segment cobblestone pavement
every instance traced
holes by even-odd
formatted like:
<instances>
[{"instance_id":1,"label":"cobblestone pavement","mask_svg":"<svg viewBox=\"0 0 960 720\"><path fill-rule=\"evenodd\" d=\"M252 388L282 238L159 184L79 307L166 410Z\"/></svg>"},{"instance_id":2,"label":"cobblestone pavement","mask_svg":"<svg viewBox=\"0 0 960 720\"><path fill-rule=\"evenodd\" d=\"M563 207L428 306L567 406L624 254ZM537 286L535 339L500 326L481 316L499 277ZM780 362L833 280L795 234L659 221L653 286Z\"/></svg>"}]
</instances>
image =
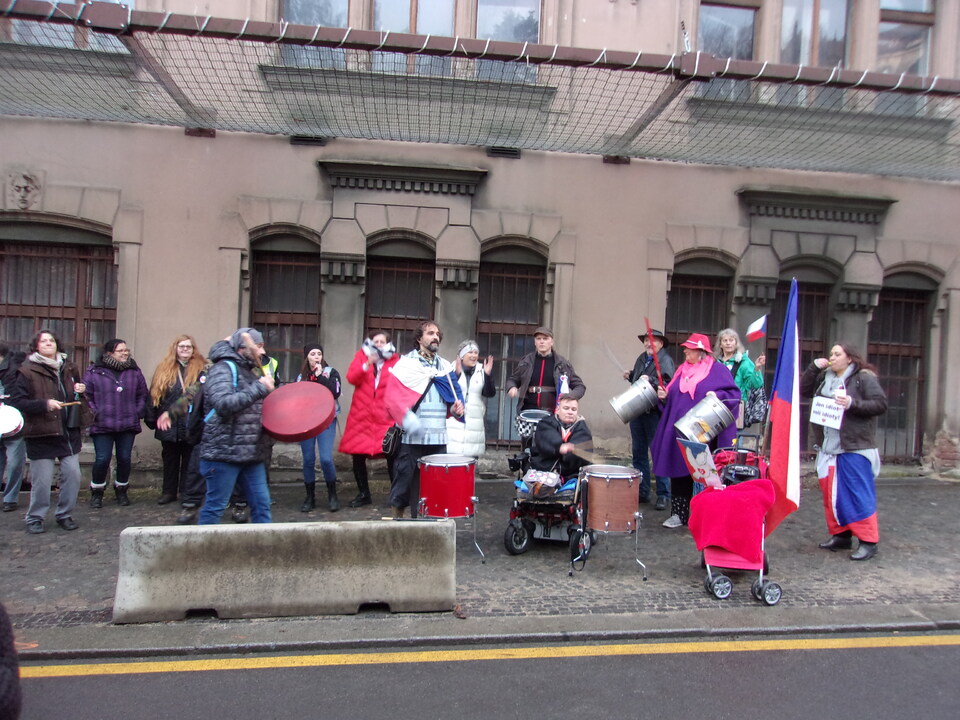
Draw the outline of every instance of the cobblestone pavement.
<instances>
[{"instance_id":1,"label":"cobblestone pavement","mask_svg":"<svg viewBox=\"0 0 960 720\"><path fill-rule=\"evenodd\" d=\"M667 514L644 504L638 555L648 567L649 580L644 582L635 558L635 537L623 535L600 536L583 570L569 576L567 543L537 541L524 555L510 556L502 545L514 488L507 478L478 481L477 538L487 557L484 564L473 545L473 519L458 519L457 583L460 612L470 618L519 618L635 614L667 614L679 611L757 606L749 591L755 573L732 573L734 593L722 603L704 591L698 552L687 529L665 529L661 525ZM921 478L881 479L878 484L881 541L879 555L867 563L850 562L847 553L829 553L816 547L826 536L819 493L814 478L805 478L801 509L785 521L768 540L770 576L784 587L780 607L822 610L825 623L834 609L862 607L865 614L879 606L956 604L960 585L960 549L957 542L957 510L960 505L960 484ZM177 504L158 506L157 473L137 473L133 480L129 508L106 501L102 510L90 510L85 490L74 516L81 529L67 533L48 521L46 534L31 536L24 531L23 515L28 497L23 493L20 510L0 515L0 555L3 559L0 595L17 629L109 624L117 575L119 531L130 525L172 525L180 510ZM275 522L374 520L390 514L385 502L387 483L381 472L373 481L375 505L332 513L325 510L325 492L317 488L322 507L309 514L299 512L303 491L291 473L275 473L273 490ZM352 482L344 482L340 493L344 507L354 493Z\"/></svg>"}]
</instances>

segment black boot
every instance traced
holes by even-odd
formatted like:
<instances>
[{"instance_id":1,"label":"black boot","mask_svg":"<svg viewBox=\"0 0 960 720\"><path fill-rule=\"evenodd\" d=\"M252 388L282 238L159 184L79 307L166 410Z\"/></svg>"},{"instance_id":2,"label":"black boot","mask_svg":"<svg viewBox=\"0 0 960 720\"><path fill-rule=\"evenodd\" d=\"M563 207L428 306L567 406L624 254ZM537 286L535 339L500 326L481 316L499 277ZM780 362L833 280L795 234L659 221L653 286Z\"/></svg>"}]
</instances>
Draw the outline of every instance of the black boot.
<instances>
[{"instance_id":1,"label":"black boot","mask_svg":"<svg viewBox=\"0 0 960 720\"><path fill-rule=\"evenodd\" d=\"M331 512L337 512L340 508L340 504L336 490L336 482L327 482L328 500L328 510Z\"/></svg>"},{"instance_id":2,"label":"black boot","mask_svg":"<svg viewBox=\"0 0 960 720\"><path fill-rule=\"evenodd\" d=\"M300 512L311 512L315 507L315 483L305 483L306 498L300 508Z\"/></svg>"},{"instance_id":3,"label":"black boot","mask_svg":"<svg viewBox=\"0 0 960 720\"><path fill-rule=\"evenodd\" d=\"M852 548L852 533L849 531L845 531L838 534L834 535L827 541L819 544L818 548L825 549L835 552L839 550L846 550Z\"/></svg>"},{"instance_id":4,"label":"black boot","mask_svg":"<svg viewBox=\"0 0 960 720\"><path fill-rule=\"evenodd\" d=\"M127 490L127 486L115 486L115 494L117 503L121 506L130 506L130 501L128 497Z\"/></svg>"},{"instance_id":5,"label":"black boot","mask_svg":"<svg viewBox=\"0 0 960 720\"><path fill-rule=\"evenodd\" d=\"M858 549L853 553L851 554L850 559L854 561L861 561L868 560L877 554L877 547L878 543L875 543L860 541Z\"/></svg>"},{"instance_id":6,"label":"black boot","mask_svg":"<svg viewBox=\"0 0 960 720\"><path fill-rule=\"evenodd\" d=\"M357 508L363 506L372 504L372 499L369 488L368 480L366 477L362 478L358 477L357 479L358 493L356 497L350 501L349 506L352 508Z\"/></svg>"},{"instance_id":7,"label":"black boot","mask_svg":"<svg viewBox=\"0 0 960 720\"><path fill-rule=\"evenodd\" d=\"M102 508L103 494L102 488L97 490L91 490L91 497L89 503L90 507L93 508L98 509Z\"/></svg>"}]
</instances>

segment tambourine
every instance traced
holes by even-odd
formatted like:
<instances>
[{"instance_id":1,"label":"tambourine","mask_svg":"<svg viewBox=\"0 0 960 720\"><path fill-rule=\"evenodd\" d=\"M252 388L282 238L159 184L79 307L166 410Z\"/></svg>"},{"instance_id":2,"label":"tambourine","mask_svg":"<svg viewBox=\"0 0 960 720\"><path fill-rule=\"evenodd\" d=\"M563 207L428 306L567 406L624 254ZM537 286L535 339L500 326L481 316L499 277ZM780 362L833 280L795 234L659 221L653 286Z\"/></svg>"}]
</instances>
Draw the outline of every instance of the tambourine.
<instances>
[{"instance_id":1,"label":"tambourine","mask_svg":"<svg viewBox=\"0 0 960 720\"><path fill-rule=\"evenodd\" d=\"M275 439L285 442L299 442L316 436L328 427L336 418L336 402L331 392L321 384L308 381L286 384L270 393L263 401L262 410L262 423L265 431Z\"/></svg>"}]
</instances>

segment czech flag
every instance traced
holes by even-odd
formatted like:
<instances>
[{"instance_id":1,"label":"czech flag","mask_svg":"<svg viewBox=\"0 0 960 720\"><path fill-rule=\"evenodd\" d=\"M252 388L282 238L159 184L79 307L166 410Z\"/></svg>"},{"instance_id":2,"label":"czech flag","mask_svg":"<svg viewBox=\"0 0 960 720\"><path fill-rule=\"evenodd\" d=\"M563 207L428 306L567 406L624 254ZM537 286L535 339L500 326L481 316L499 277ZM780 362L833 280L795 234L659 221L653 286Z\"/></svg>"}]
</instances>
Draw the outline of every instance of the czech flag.
<instances>
[{"instance_id":1,"label":"czech flag","mask_svg":"<svg viewBox=\"0 0 960 720\"><path fill-rule=\"evenodd\" d=\"M791 283L781 342L777 359L770 402L770 449L769 478L774 484L776 499L766 518L766 535L770 534L785 517L798 509L800 501L800 410L799 387L799 343L797 321L797 282L795 277Z\"/></svg>"},{"instance_id":2,"label":"czech flag","mask_svg":"<svg viewBox=\"0 0 960 720\"><path fill-rule=\"evenodd\" d=\"M435 388L444 402L451 404L457 400L464 401L462 390L457 380L454 365L439 357L439 369L426 366L416 357L404 355L390 370L394 377L387 387L385 398L385 404L390 415L396 423L402 423L407 411L411 409L427 389L431 379Z\"/></svg>"},{"instance_id":3,"label":"czech flag","mask_svg":"<svg viewBox=\"0 0 960 720\"><path fill-rule=\"evenodd\" d=\"M746 333L746 338L748 342L752 342L766 336L767 319L767 315L765 314L749 326Z\"/></svg>"}]
</instances>

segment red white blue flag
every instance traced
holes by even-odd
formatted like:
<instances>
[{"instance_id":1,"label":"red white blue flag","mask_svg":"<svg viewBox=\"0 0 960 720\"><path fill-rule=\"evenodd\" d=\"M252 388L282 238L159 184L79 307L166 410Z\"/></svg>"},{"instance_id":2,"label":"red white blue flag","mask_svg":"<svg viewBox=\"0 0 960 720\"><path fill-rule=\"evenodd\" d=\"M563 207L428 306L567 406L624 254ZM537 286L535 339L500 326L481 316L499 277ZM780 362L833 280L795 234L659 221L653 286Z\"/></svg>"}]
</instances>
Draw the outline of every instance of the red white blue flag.
<instances>
[{"instance_id":1,"label":"red white blue flag","mask_svg":"<svg viewBox=\"0 0 960 720\"><path fill-rule=\"evenodd\" d=\"M785 517L798 509L800 500L800 419L799 378L799 343L797 321L797 280L793 278L791 285L771 393L769 421L770 425L770 451L769 476L774 485L776 500L767 515L766 524L766 534L770 534Z\"/></svg>"},{"instance_id":2,"label":"red white blue flag","mask_svg":"<svg viewBox=\"0 0 960 720\"><path fill-rule=\"evenodd\" d=\"M746 338L748 342L752 342L761 338L765 337L767 324L767 315L765 314L749 326L746 333Z\"/></svg>"}]
</instances>

